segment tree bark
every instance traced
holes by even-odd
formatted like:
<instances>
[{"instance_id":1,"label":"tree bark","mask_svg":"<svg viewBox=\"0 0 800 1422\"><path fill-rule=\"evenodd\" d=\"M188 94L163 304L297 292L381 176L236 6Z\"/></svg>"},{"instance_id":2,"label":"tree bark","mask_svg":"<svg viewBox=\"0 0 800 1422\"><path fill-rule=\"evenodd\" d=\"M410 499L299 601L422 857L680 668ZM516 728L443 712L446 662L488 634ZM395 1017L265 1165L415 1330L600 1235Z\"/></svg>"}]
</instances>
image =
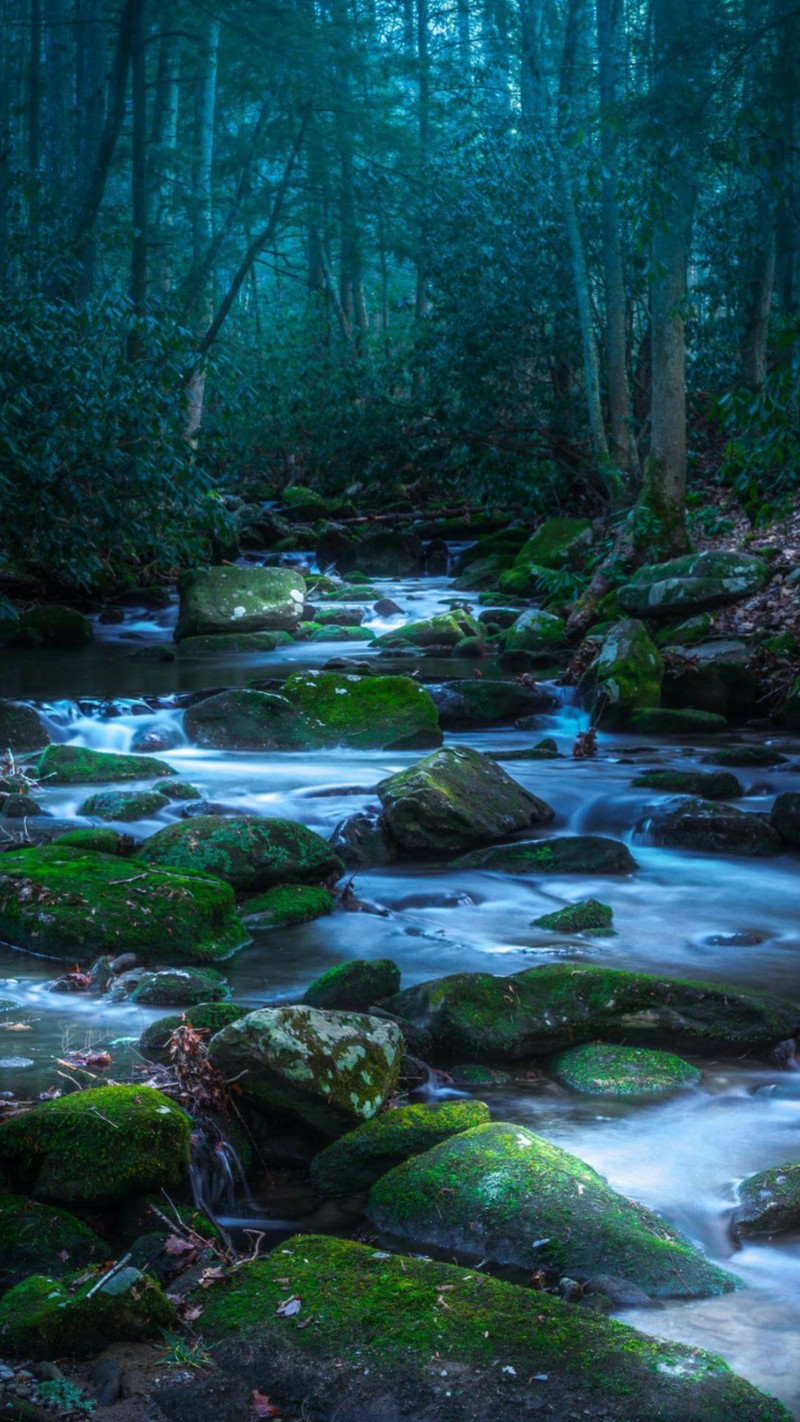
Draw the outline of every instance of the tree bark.
<instances>
[{"instance_id":1,"label":"tree bark","mask_svg":"<svg viewBox=\"0 0 800 1422\"><path fill-rule=\"evenodd\" d=\"M422 211L416 260L416 279L415 314L418 319L425 316L429 308L427 289L428 269L428 238L427 223L424 210L426 201L426 172L429 159L430 129L430 76L429 13L428 0L417 0L418 124Z\"/></svg>"},{"instance_id":2,"label":"tree bark","mask_svg":"<svg viewBox=\"0 0 800 1422\"><path fill-rule=\"evenodd\" d=\"M135 324L129 336L128 347L128 359L138 359L143 353L142 331L146 305L147 288L148 220L146 154L147 131L147 95L144 12L146 0L135 11L131 59L132 93L132 139L131 184L132 236L130 291Z\"/></svg>"},{"instance_id":3,"label":"tree bark","mask_svg":"<svg viewBox=\"0 0 800 1422\"><path fill-rule=\"evenodd\" d=\"M203 41L202 71L197 83L195 106L194 156L192 176L192 246L194 267L199 269L213 238L212 183L220 23L212 18L206 28ZM191 441L196 435L202 422L205 385L205 370L201 360L193 366L187 390L187 436ZM207 281L195 304L198 331L207 330L213 315L212 281Z\"/></svg>"},{"instance_id":4,"label":"tree bark","mask_svg":"<svg viewBox=\"0 0 800 1422\"><path fill-rule=\"evenodd\" d=\"M170 242L174 220L177 170L178 128L180 102L181 33L177 28L177 18L172 5L166 5L159 36L157 73L152 125L150 155L151 178L148 223L151 261L157 272L157 277L162 293L166 294L172 289L174 276L173 267L174 257Z\"/></svg>"},{"instance_id":5,"label":"tree bark","mask_svg":"<svg viewBox=\"0 0 800 1422\"><path fill-rule=\"evenodd\" d=\"M61 215L72 188L72 159L74 148L70 140L72 114L70 28L67 0L45 0L44 24L45 75L44 177L51 219Z\"/></svg>"}]
</instances>

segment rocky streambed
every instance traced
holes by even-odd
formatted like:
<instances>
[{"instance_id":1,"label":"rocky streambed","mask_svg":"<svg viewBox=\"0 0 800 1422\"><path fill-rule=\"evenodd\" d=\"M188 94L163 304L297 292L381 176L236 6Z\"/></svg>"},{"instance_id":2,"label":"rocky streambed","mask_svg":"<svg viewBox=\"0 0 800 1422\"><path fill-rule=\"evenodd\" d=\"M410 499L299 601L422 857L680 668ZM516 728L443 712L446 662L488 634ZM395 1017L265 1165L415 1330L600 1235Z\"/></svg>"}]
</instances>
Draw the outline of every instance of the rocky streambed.
<instances>
[{"instance_id":1,"label":"rocky streambed","mask_svg":"<svg viewBox=\"0 0 800 1422\"><path fill-rule=\"evenodd\" d=\"M624 588L571 684L563 619L537 605L538 544L521 562L489 549L473 572L318 579L309 557L277 570L258 560L197 578L159 609L126 603L123 615L42 640L41 626L9 632L1 676L3 736L15 749L5 773L0 870L0 1066L6 1118L0 1127L3 1353L48 1361L178 1330L174 1299L217 1367L158 1382L158 1405L166 1416L247 1416L252 1390L275 1395L287 1415L329 1416L332 1388L354 1417L591 1416L776 1418L785 1414L747 1382L800 1413L794 1342L800 1317L799 1079L791 1046L798 1024L797 860L800 753L789 719L754 730L756 667L739 645L707 639L677 662L664 642L716 597L706 584L732 571L703 565ZM216 1081L231 1082L235 1111L176 1092L170 1033L187 1013ZM259 1233L264 1258L230 1272L229 1245L246 1254ZM756 589L762 574L746 562L736 575ZM203 1072L184 1062L183 1087Z\"/></svg>"}]
</instances>

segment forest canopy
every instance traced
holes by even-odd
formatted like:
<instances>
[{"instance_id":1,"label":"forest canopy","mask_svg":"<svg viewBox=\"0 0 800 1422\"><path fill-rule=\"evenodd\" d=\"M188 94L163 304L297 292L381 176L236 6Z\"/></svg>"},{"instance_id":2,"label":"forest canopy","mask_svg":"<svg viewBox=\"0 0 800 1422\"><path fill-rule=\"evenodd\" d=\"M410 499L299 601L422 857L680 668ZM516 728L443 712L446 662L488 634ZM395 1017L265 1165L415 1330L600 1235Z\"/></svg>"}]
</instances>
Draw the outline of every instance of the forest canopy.
<instances>
[{"instance_id":1,"label":"forest canopy","mask_svg":"<svg viewBox=\"0 0 800 1422\"><path fill-rule=\"evenodd\" d=\"M380 501L410 488L436 500L479 499L519 511L609 514L637 542L667 555L687 548L686 482L711 478L732 491L757 525L780 513L797 487L800 447L798 384L800 14L793 0L551 0L225 0L0 0L0 504L9 563L80 591L168 572L223 545L236 496L266 500L293 484Z\"/></svg>"}]
</instances>

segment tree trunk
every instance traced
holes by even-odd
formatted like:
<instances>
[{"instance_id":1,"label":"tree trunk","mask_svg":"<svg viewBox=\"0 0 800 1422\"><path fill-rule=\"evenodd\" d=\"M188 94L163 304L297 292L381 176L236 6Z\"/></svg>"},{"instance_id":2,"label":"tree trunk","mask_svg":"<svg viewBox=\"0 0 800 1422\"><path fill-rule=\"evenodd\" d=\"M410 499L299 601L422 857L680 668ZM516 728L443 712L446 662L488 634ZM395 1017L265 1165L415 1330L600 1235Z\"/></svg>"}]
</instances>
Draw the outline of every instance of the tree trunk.
<instances>
[{"instance_id":1,"label":"tree trunk","mask_svg":"<svg viewBox=\"0 0 800 1422\"><path fill-rule=\"evenodd\" d=\"M422 216L416 260L416 280L415 313L418 319L426 315L429 307L427 285L428 258L427 254L428 240L427 223L424 210L426 201L426 173L429 157L430 131L430 68L428 0L417 0L418 124L419 148L420 159Z\"/></svg>"},{"instance_id":2,"label":"tree trunk","mask_svg":"<svg viewBox=\"0 0 800 1422\"><path fill-rule=\"evenodd\" d=\"M158 58L150 153L151 181L148 223L151 260L157 268L157 277L162 293L166 294L172 289L174 277L173 258L170 241L174 221L180 91L181 36L176 26L176 16L172 7L167 4L159 36Z\"/></svg>"},{"instance_id":3,"label":"tree trunk","mask_svg":"<svg viewBox=\"0 0 800 1422\"><path fill-rule=\"evenodd\" d=\"M44 178L51 220L64 215L62 211L72 189L72 167L71 160L74 150L70 137L73 106L71 83L71 32L67 0L45 0L44 22L45 80Z\"/></svg>"},{"instance_id":4,"label":"tree trunk","mask_svg":"<svg viewBox=\"0 0 800 1422\"><path fill-rule=\"evenodd\" d=\"M617 103L617 91L620 63L619 43L623 0L597 0L597 37L600 79L600 153L602 164L602 189L603 273L605 280L606 312L606 374L610 433L609 452L617 467L625 474L639 474L639 461L631 427L631 405L628 375L625 287L618 194L619 182L619 149Z\"/></svg>"},{"instance_id":5,"label":"tree trunk","mask_svg":"<svg viewBox=\"0 0 800 1422\"><path fill-rule=\"evenodd\" d=\"M132 43L131 65L132 87L132 139L131 178L132 238L130 291L135 324L129 336L128 347L128 359L138 359L143 353L143 339L142 334L147 292L147 227L148 223L146 158L147 96L144 11L146 0L136 10Z\"/></svg>"},{"instance_id":6,"label":"tree trunk","mask_svg":"<svg viewBox=\"0 0 800 1422\"><path fill-rule=\"evenodd\" d=\"M194 156L192 176L192 246L194 266L199 269L213 236L212 182L220 25L218 20L210 19L204 35L201 73L197 82L195 109ZM187 390L187 438L194 439L202 422L205 383L205 369L199 361L193 368ZM207 330L213 315L213 281L208 280L196 303L197 331Z\"/></svg>"},{"instance_id":7,"label":"tree trunk","mask_svg":"<svg viewBox=\"0 0 800 1422\"><path fill-rule=\"evenodd\" d=\"M776 259L776 237L773 202L763 193L759 206L756 239L751 259L751 271L745 328L742 346L741 371L743 384L757 391L763 386L767 371L767 353L769 318L775 281Z\"/></svg>"},{"instance_id":8,"label":"tree trunk","mask_svg":"<svg viewBox=\"0 0 800 1422\"><path fill-rule=\"evenodd\" d=\"M461 78L465 84L469 84L471 76L472 53L471 30L470 0L457 0L458 61Z\"/></svg>"},{"instance_id":9,"label":"tree trunk","mask_svg":"<svg viewBox=\"0 0 800 1422\"><path fill-rule=\"evenodd\" d=\"M510 52L508 0L484 0L482 33L486 97L486 110L492 123L501 125L507 122L510 112Z\"/></svg>"},{"instance_id":10,"label":"tree trunk","mask_svg":"<svg viewBox=\"0 0 800 1422\"><path fill-rule=\"evenodd\" d=\"M39 215L39 190L41 154L41 123L42 17L41 0L31 0L30 19L30 43L28 73L27 114L28 185L29 189L28 211L29 267L31 273L35 266L35 254L38 241Z\"/></svg>"}]
</instances>

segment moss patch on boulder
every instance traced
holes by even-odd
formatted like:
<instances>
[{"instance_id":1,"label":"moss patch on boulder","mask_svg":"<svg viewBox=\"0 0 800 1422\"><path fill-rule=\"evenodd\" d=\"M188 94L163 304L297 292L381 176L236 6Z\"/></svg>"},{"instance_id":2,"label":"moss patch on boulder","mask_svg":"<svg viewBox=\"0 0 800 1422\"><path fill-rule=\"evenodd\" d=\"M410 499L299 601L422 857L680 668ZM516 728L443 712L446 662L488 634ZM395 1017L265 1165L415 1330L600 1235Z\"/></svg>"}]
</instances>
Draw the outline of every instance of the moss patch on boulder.
<instances>
[{"instance_id":1,"label":"moss patch on boulder","mask_svg":"<svg viewBox=\"0 0 800 1422\"><path fill-rule=\"evenodd\" d=\"M708 802L692 797L679 796L670 799L654 808L639 822L637 829L649 842L658 846L692 850L704 853L718 853L748 857L764 857L777 853L781 846L780 837L772 826L758 816L718 802Z\"/></svg>"},{"instance_id":2,"label":"moss patch on boulder","mask_svg":"<svg viewBox=\"0 0 800 1422\"><path fill-rule=\"evenodd\" d=\"M788 757L766 746L760 745L743 745L725 746L703 756L703 763L708 764L746 768L767 768L787 763Z\"/></svg>"},{"instance_id":3,"label":"moss patch on boulder","mask_svg":"<svg viewBox=\"0 0 800 1422\"><path fill-rule=\"evenodd\" d=\"M707 800L721 800L738 798L744 794L743 788L737 777L730 772L706 772L690 770L665 769L648 771L632 780L632 786L685 795L694 795Z\"/></svg>"},{"instance_id":4,"label":"moss patch on boulder","mask_svg":"<svg viewBox=\"0 0 800 1422\"><path fill-rule=\"evenodd\" d=\"M598 654L580 681L580 694L584 703L590 707L596 724L609 728L624 727L635 710L660 706L664 668L660 653L642 622L628 619L615 624L604 637Z\"/></svg>"},{"instance_id":5,"label":"moss patch on boulder","mask_svg":"<svg viewBox=\"0 0 800 1422\"><path fill-rule=\"evenodd\" d=\"M41 1359L64 1356L83 1357L102 1350L115 1342L134 1342L157 1335L159 1331L175 1322L174 1308L155 1281L135 1268L128 1267L113 1274L96 1288L96 1280L84 1280L79 1273L60 1280L37 1274L15 1286L0 1302L0 1333L5 1349L12 1355Z\"/></svg>"},{"instance_id":6,"label":"moss patch on boulder","mask_svg":"<svg viewBox=\"0 0 800 1422\"><path fill-rule=\"evenodd\" d=\"M681 556L665 562L640 568L631 580L618 590L619 603L630 615L647 617L689 615L738 601L760 591L765 585L769 576L767 564L761 559L752 555L722 551L707 551Z\"/></svg>"},{"instance_id":7,"label":"moss patch on boulder","mask_svg":"<svg viewBox=\"0 0 800 1422\"><path fill-rule=\"evenodd\" d=\"M166 763L150 756L95 751L85 747L60 744L54 744L47 747L38 761L36 777L47 784L64 785L95 784L116 781L124 781L174 775L175 771Z\"/></svg>"},{"instance_id":8,"label":"moss patch on boulder","mask_svg":"<svg viewBox=\"0 0 800 1422\"><path fill-rule=\"evenodd\" d=\"M671 1053L648 1049L598 1043L591 1043L570 1049L556 1056L549 1065L553 1075L577 1092L595 1096L661 1096L699 1084L702 1078L700 1070Z\"/></svg>"},{"instance_id":9,"label":"moss patch on boulder","mask_svg":"<svg viewBox=\"0 0 800 1422\"><path fill-rule=\"evenodd\" d=\"M317 1188L327 1195L343 1195L367 1191L380 1176L411 1157L421 1154L454 1135L489 1122L489 1109L484 1103L476 1101L453 1101L436 1104L416 1104L385 1111L324 1149L311 1163L311 1178Z\"/></svg>"},{"instance_id":10,"label":"moss patch on boulder","mask_svg":"<svg viewBox=\"0 0 800 1422\"><path fill-rule=\"evenodd\" d=\"M303 719L305 744L320 747L341 745L356 749L426 748L440 744L442 739L436 707L426 689L407 676L358 676L327 672L293 675L285 682L284 695Z\"/></svg>"},{"instance_id":11,"label":"moss patch on boulder","mask_svg":"<svg viewBox=\"0 0 800 1422\"><path fill-rule=\"evenodd\" d=\"M302 1000L306 1005L322 1009L365 1011L375 1004L394 995L399 991L401 978L399 966L391 959L363 960L355 959L329 969L314 980L305 991Z\"/></svg>"},{"instance_id":12,"label":"moss patch on boulder","mask_svg":"<svg viewBox=\"0 0 800 1422\"><path fill-rule=\"evenodd\" d=\"M792 1162L761 1171L745 1180L738 1188L739 1202L734 1212L732 1224L736 1236L745 1238L797 1229L800 1224L800 1163Z\"/></svg>"},{"instance_id":13,"label":"moss patch on boulder","mask_svg":"<svg viewBox=\"0 0 800 1422\"><path fill-rule=\"evenodd\" d=\"M249 1008L226 1001L204 1002L190 1007L184 1012L176 1013L160 1018L148 1026L139 1038L139 1049L146 1059L163 1060L168 1056L169 1042L173 1032L186 1023L203 1034L205 1041L232 1023L247 1015Z\"/></svg>"},{"instance_id":14,"label":"moss patch on boulder","mask_svg":"<svg viewBox=\"0 0 800 1422\"><path fill-rule=\"evenodd\" d=\"M69 1205L108 1206L137 1194L182 1186L188 1178L191 1125L189 1117L160 1092L148 1086L121 1085L90 1088L45 1103L0 1124L0 1161L8 1171L15 1189L41 1199Z\"/></svg>"},{"instance_id":15,"label":"moss patch on boulder","mask_svg":"<svg viewBox=\"0 0 800 1422\"><path fill-rule=\"evenodd\" d=\"M169 804L169 799L158 791L111 791L99 792L89 797L80 808L79 814L115 822L127 822L152 817Z\"/></svg>"},{"instance_id":16,"label":"moss patch on boulder","mask_svg":"<svg viewBox=\"0 0 800 1422\"><path fill-rule=\"evenodd\" d=\"M451 865L456 869L475 869L514 874L588 874L613 875L633 873L638 867L626 845L621 841L599 836L564 836L493 846L464 855Z\"/></svg>"},{"instance_id":17,"label":"moss patch on boulder","mask_svg":"<svg viewBox=\"0 0 800 1422\"><path fill-rule=\"evenodd\" d=\"M225 1000L229 995L229 987L226 979L211 968L169 968L154 972L147 972L135 978L127 992L118 991L123 982L119 977L112 984L111 998L117 1001L124 997L142 1006L182 1006L188 1008L195 1004Z\"/></svg>"},{"instance_id":18,"label":"moss patch on boulder","mask_svg":"<svg viewBox=\"0 0 800 1422\"><path fill-rule=\"evenodd\" d=\"M176 642L193 636L271 631L277 629L291 630L299 623L305 598L305 581L299 574L286 568L227 566L198 571L185 578L180 587L180 612L175 634Z\"/></svg>"},{"instance_id":19,"label":"moss patch on boulder","mask_svg":"<svg viewBox=\"0 0 800 1422\"><path fill-rule=\"evenodd\" d=\"M59 834L53 842L56 846L104 854L125 855L133 850L135 843L133 838L110 829L98 827L74 830Z\"/></svg>"},{"instance_id":20,"label":"moss patch on boulder","mask_svg":"<svg viewBox=\"0 0 800 1422\"><path fill-rule=\"evenodd\" d=\"M553 570L581 566L592 543L592 530L589 520L557 517L546 520L521 548L515 559L516 564L534 564Z\"/></svg>"},{"instance_id":21,"label":"moss patch on boulder","mask_svg":"<svg viewBox=\"0 0 800 1422\"><path fill-rule=\"evenodd\" d=\"M612 929L613 913L610 907L590 897L553 912L542 915L533 921L532 926L542 929L566 933L607 933Z\"/></svg>"},{"instance_id":22,"label":"moss patch on boulder","mask_svg":"<svg viewBox=\"0 0 800 1422\"><path fill-rule=\"evenodd\" d=\"M558 652L566 646L566 625L563 619L541 609L535 608L522 613L506 634L505 645L507 651Z\"/></svg>"},{"instance_id":23,"label":"moss patch on boulder","mask_svg":"<svg viewBox=\"0 0 800 1422\"><path fill-rule=\"evenodd\" d=\"M226 652L237 653L269 653L275 650L278 645L278 638L275 632L261 631L259 632L234 632L189 636L181 639L179 649L181 657L212 655L217 656Z\"/></svg>"},{"instance_id":24,"label":"moss patch on boulder","mask_svg":"<svg viewBox=\"0 0 800 1422\"><path fill-rule=\"evenodd\" d=\"M46 747L50 741L49 734L35 709L27 705L0 698L0 746L3 752L10 750L16 754L31 752Z\"/></svg>"},{"instance_id":25,"label":"moss patch on boulder","mask_svg":"<svg viewBox=\"0 0 800 1422\"><path fill-rule=\"evenodd\" d=\"M9 646L24 648L52 647L57 649L87 646L94 640L93 628L90 620L74 609L56 605L42 605L30 609L20 614L16 629L7 640Z\"/></svg>"},{"instance_id":26,"label":"moss patch on boulder","mask_svg":"<svg viewBox=\"0 0 800 1422\"><path fill-rule=\"evenodd\" d=\"M524 715L550 710L555 703L551 692L543 687L529 687L519 682L487 680L456 679L427 688L437 707L440 724L444 730L466 729L511 722Z\"/></svg>"},{"instance_id":27,"label":"moss patch on boulder","mask_svg":"<svg viewBox=\"0 0 800 1422\"><path fill-rule=\"evenodd\" d=\"M482 628L469 613L459 609L438 614L422 620L412 621L376 638L377 647L392 647L403 643L417 647L438 646L454 648L463 638L482 636Z\"/></svg>"},{"instance_id":28,"label":"moss patch on boulder","mask_svg":"<svg viewBox=\"0 0 800 1422\"><path fill-rule=\"evenodd\" d=\"M252 892L282 884L319 883L341 874L343 866L326 841L302 824L287 819L245 816L204 815L167 826L145 841L138 853L138 858L150 865L182 872L195 871L223 880L240 892Z\"/></svg>"},{"instance_id":29,"label":"moss patch on boulder","mask_svg":"<svg viewBox=\"0 0 800 1422\"><path fill-rule=\"evenodd\" d=\"M15 1195L0 1195L0 1289L6 1288L33 1274L45 1273L55 1279L69 1272L74 1272L92 1263L99 1263L109 1257L109 1246L84 1223L63 1210Z\"/></svg>"},{"instance_id":30,"label":"moss patch on boulder","mask_svg":"<svg viewBox=\"0 0 800 1422\"><path fill-rule=\"evenodd\" d=\"M331 913L337 904L334 896L329 890L315 885L303 884L287 884L274 887L247 900L242 909L244 920L249 924L260 928L287 927L312 921Z\"/></svg>"}]
</instances>

